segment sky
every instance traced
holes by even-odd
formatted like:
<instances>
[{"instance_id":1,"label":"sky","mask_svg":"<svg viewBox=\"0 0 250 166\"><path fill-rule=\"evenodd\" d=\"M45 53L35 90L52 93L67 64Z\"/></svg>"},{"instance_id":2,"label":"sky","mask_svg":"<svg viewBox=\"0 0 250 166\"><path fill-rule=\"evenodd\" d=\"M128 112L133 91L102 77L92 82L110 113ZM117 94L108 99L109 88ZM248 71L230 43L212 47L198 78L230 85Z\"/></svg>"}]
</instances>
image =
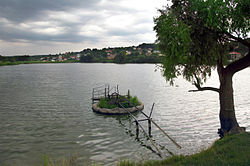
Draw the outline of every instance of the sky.
<instances>
[{"instance_id":1,"label":"sky","mask_svg":"<svg viewBox=\"0 0 250 166\"><path fill-rule=\"evenodd\" d=\"M88 48L100 48L138 45L142 43L153 43L156 38L153 29L154 25L153 18L160 14L156 11L167 5L168 0L0 0L0 55L4 56L19 55L31 55L54 54L68 52L76 52Z\"/></svg>"}]
</instances>

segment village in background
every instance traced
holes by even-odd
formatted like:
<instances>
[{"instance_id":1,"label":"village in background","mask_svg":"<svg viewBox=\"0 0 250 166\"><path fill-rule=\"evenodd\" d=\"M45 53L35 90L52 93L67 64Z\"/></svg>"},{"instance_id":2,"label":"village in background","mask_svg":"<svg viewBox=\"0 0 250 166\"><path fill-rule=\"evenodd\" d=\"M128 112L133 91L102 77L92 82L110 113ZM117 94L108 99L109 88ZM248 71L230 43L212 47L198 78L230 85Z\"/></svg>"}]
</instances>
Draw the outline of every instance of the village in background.
<instances>
[{"instance_id":1,"label":"village in background","mask_svg":"<svg viewBox=\"0 0 250 166\"><path fill-rule=\"evenodd\" d=\"M155 44L148 44L144 43L137 46L125 47L106 48L100 49L95 48L93 49L88 48L83 50L79 52L68 52L55 54L43 55L36 55L8 56L0 56L0 62L9 62L24 61L28 61L46 63L74 63L78 62L95 63L161 63L163 55L158 50ZM230 51L227 57L228 61L232 61L236 60L240 58L246 54L248 50L244 46L237 43L233 43L230 49Z\"/></svg>"}]
</instances>

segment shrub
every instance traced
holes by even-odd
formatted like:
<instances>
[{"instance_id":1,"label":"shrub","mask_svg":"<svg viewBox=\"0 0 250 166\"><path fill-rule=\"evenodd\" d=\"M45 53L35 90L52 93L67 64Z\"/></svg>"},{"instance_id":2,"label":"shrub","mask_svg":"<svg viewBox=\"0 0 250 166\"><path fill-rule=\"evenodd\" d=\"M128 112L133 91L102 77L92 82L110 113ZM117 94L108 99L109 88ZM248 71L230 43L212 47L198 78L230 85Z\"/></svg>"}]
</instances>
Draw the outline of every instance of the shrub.
<instances>
[{"instance_id":1,"label":"shrub","mask_svg":"<svg viewBox=\"0 0 250 166\"><path fill-rule=\"evenodd\" d=\"M119 96L117 100L117 98L101 98L99 103L99 107L102 108L112 109L118 107L123 107L128 108L139 105L140 103L137 97L136 96L134 97L129 96L129 100L130 104L128 102L128 97L126 96ZM118 105L119 102L122 105Z\"/></svg>"},{"instance_id":2,"label":"shrub","mask_svg":"<svg viewBox=\"0 0 250 166\"><path fill-rule=\"evenodd\" d=\"M101 98L99 103L99 107L101 108L105 108L112 109L118 107L116 105L108 103L109 99L108 98L104 99L106 98Z\"/></svg>"}]
</instances>

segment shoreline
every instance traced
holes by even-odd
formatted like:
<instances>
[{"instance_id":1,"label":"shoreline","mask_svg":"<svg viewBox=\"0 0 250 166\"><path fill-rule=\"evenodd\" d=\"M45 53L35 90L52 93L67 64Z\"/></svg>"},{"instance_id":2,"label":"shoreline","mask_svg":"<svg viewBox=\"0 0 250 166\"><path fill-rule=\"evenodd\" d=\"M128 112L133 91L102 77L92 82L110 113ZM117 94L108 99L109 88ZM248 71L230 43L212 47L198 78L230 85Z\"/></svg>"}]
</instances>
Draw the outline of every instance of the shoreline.
<instances>
[{"instance_id":1,"label":"shoreline","mask_svg":"<svg viewBox=\"0 0 250 166\"><path fill-rule=\"evenodd\" d=\"M107 62L76 62L78 61L72 62L73 61L69 62L50 62L34 61L24 61L8 62L1 62L0 60L0 67L3 66L11 66L15 65L28 64L53 64L68 63L80 63L81 65L81 63L85 64L83 63L90 64L98 63L103 64L160 64L160 62L148 62L134 63L126 62L128 63L123 63Z\"/></svg>"},{"instance_id":2,"label":"shoreline","mask_svg":"<svg viewBox=\"0 0 250 166\"><path fill-rule=\"evenodd\" d=\"M169 166L192 165L200 165L205 166L220 165L231 165L250 166L250 132L245 132L245 133L227 136L223 138L215 141L212 146L198 153L191 155L183 156L185 155L175 156L160 160L155 160L135 161L128 159L118 161L112 165L119 166ZM86 165L100 166L105 165L94 161L78 161L78 156L73 156L70 158L65 158L58 160L54 158L51 158L47 156L43 156L43 165L50 166L61 166L61 161L64 161L64 166L79 166L83 163L89 163Z\"/></svg>"}]
</instances>

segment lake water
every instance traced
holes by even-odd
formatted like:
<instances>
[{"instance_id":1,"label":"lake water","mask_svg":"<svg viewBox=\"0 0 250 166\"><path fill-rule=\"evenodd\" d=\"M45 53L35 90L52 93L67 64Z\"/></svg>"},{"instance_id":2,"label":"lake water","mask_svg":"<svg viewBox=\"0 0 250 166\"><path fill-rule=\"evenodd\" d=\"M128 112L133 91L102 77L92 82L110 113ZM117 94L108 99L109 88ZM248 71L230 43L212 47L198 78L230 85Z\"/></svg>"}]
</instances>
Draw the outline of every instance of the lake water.
<instances>
[{"instance_id":1,"label":"lake water","mask_svg":"<svg viewBox=\"0 0 250 166\"><path fill-rule=\"evenodd\" d=\"M0 165L24 166L29 165L42 165L42 155L48 155L55 159L61 159L75 154L81 162L86 164L95 163L101 163L107 165L112 165L121 159L141 160L161 158L149 148L155 149L141 132L138 141L135 136L135 125L128 116L105 116L94 113L91 109L91 103L92 87L106 83L113 85L118 84L121 93L126 93L129 88L131 95L136 95L145 105L144 113L149 113L153 102L155 103L152 119L181 145L183 149L178 149L173 143L156 128L152 125L152 135L165 157L170 156L169 151L175 154L188 154L195 153L210 146L218 137L217 130L220 126L218 117L219 109L218 94L212 91L192 93L187 91L195 87L181 78L176 79L176 86L169 86L161 75L161 71L155 71L156 66L152 64L127 64L123 65L111 64L32 64L28 65L6 66L0 68ZM234 87L236 114L239 124L250 129L250 117L249 113L250 103L250 67L234 75ZM218 78L215 71L211 78L206 84L218 87ZM143 118L142 114L137 114L138 120ZM147 122L143 123L147 130Z\"/></svg>"}]
</instances>

